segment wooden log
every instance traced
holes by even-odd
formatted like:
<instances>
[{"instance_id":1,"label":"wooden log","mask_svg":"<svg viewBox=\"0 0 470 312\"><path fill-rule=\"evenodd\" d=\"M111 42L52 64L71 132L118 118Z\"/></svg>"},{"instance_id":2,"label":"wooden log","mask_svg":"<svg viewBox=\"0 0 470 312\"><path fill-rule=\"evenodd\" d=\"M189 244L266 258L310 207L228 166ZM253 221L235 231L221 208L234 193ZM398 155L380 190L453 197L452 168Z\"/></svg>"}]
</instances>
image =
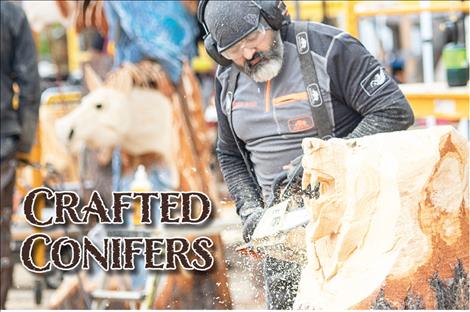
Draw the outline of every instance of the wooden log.
<instances>
[{"instance_id":1,"label":"wooden log","mask_svg":"<svg viewBox=\"0 0 470 312\"><path fill-rule=\"evenodd\" d=\"M306 200L306 205L312 215L312 220L306 230L308 265L303 271L296 303L296 308L335 309L422 309L468 309L469 232L468 175L468 142L450 126L429 129L387 133L351 140L333 139L329 141L307 139L303 141L304 154L303 165L305 169L303 187L321 182L319 199Z\"/></svg>"}]
</instances>

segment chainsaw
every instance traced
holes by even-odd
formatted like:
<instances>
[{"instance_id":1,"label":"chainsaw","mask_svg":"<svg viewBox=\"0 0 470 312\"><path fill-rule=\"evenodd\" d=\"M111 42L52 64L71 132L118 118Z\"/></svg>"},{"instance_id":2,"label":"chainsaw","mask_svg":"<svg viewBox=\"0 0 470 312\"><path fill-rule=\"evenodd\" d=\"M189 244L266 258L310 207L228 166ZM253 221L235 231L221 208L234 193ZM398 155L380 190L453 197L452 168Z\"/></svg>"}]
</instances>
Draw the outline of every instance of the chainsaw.
<instances>
[{"instance_id":1,"label":"chainsaw","mask_svg":"<svg viewBox=\"0 0 470 312\"><path fill-rule=\"evenodd\" d=\"M319 194L319 185L313 188L309 186L305 189L301 189L302 181L303 169L299 158L298 162L289 173L284 172L277 176L273 183L270 198L268 201L268 208L264 212L254 231L250 242L237 248L240 253L252 256L256 258L260 258L268 256L287 261L302 263L306 263L305 228L311 219L310 213L304 206L303 197L314 198L318 198Z\"/></svg>"}]
</instances>

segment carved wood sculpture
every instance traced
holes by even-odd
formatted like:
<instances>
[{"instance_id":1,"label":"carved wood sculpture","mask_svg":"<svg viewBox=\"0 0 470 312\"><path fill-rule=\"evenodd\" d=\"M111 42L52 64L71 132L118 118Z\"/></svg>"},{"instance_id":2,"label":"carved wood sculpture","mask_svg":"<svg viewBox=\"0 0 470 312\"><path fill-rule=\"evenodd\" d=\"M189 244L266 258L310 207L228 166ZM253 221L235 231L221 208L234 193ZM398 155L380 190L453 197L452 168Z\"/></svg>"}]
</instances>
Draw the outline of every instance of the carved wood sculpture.
<instances>
[{"instance_id":1,"label":"carved wood sculpture","mask_svg":"<svg viewBox=\"0 0 470 312\"><path fill-rule=\"evenodd\" d=\"M136 170L128 166L146 161L151 163L164 154L163 160L174 164L179 177L179 191L201 191L209 195L214 205L218 202L214 181L209 170L211 154L202 108L202 102L198 82L188 65L184 67L180 85L175 88L160 65L150 61L143 61L137 64L126 64L109 76L104 83L88 68L85 75L90 92L82 106L81 111L73 112L59 121L58 131L67 134L63 139L73 146L79 146L81 141L103 147L110 142L108 138L120 138L116 142L126 154L128 170ZM222 240L218 234L210 236L214 244L212 252L215 259L214 267L208 272L189 272L182 270L165 275L165 283L159 284L152 307L158 309L170 309L174 308L185 309L222 309L231 308L232 303L228 286ZM112 114L100 123L95 110L98 104L100 111L109 107ZM126 141L126 137L148 127L151 131ZM112 131L113 135L103 136L105 127L109 131L118 120L116 131ZM168 138L172 140L170 150L162 148L162 142ZM131 121L132 111L147 118ZM168 123L162 105L170 107L169 119L173 119ZM100 92L106 92L106 96L94 97ZM135 125L122 131L126 124ZM88 127L88 131L80 131L83 126ZM126 94L135 94L135 96L125 98ZM95 116L90 121L87 116ZM91 127L95 127L93 131L89 131ZM101 125L102 129L95 129Z\"/></svg>"},{"instance_id":2,"label":"carved wood sculpture","mask_svg":"<svg viewBox=\"0 0 470 312\"><path fill-rule=\"evenodd\" d=\"M327 142L316 139L307 139L303 141L304 154L303 165L305 169L303 187L321 182L320 198L305 201L312 214L312 221L307 227L306 233L308 264L303 272L296 303L297 308L333 309L392 309L468 309L469 288L468 281L469 259L468 142L451 127L439 127L430 129L380 134L353 140L333 139Z\"/></svg>"}]
</instances>

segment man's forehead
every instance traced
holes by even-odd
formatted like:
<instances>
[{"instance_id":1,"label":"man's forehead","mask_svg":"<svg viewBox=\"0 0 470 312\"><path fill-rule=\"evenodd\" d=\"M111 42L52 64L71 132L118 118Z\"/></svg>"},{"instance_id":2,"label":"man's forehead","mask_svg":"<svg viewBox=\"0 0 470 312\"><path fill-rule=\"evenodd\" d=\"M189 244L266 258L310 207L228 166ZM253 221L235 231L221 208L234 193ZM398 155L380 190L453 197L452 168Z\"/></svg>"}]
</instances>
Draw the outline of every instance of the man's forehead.
<instances>
[{"instance_id":1,"label":"man's forehead","mask_svg":"<svg viewBox=\"0 0 470 312\"><path fill-rule=\"evenodd\" d=\"M220 50L224 50L230 47L256 29L260 21L260 10L255 4L250 1L209 1L205 10L205 21L211 34L217 43Z\"/></svg>"}]
</instances>

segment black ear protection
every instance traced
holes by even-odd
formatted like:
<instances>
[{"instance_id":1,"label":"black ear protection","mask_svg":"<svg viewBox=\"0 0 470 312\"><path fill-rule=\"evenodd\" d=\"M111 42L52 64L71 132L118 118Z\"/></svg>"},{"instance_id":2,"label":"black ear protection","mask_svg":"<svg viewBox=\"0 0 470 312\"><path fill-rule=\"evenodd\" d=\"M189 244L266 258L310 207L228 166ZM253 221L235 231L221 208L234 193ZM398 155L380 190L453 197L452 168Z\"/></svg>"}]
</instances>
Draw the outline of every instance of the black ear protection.
<instances>
[{"instance_id":1,"label":"black ear protection","mask_svg":"<svg viewBox=\"0 0 470 312\"><path fill-rule=\"evenodd\" d=\"M288 19L286 18L287 8L282 0L264 1L259 1L251 0L252 3L260 9L261 16L265 19L269 26L274 30L280 30L281 28ZM204 19L205 8L209 0L200 0L197 13L197 17L199 21L203 26L206 32L204 39L205 48L210 57L216 62L223 66L227 66L233 62L226 58L219 53L217 47L217 42L213 38L209 31Z\"/></svg>"}]
</instances>

